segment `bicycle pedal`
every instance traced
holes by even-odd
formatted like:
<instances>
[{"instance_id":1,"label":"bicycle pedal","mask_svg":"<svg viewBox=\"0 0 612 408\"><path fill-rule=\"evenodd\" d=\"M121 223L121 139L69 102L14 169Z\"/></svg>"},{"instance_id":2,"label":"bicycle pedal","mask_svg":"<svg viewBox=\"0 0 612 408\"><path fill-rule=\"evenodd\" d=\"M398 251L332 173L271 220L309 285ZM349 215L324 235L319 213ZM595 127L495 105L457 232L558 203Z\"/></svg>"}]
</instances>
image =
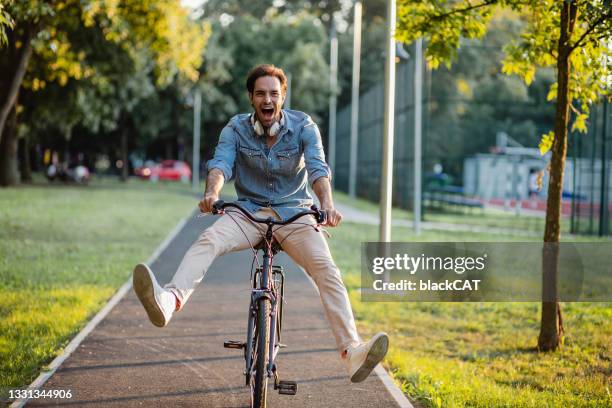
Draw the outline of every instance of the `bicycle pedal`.
<instances>
[{"instance_id":1,"label":"bicycle pedal","mask_svg":"<svg viewBox=\"0 0 612 408\"><path fill-rule=\"evenodd\" d=\"M287 345L282 343L278 343L278 347L281 348L286 348L287 346Z\"/></svg>"},{"instance_id":2,"label":"bicycle pedal","mask_svg":"<svg viewBox=\"0 0 612 408\"><path fill-rule=\"evenodd\" d=\"M297 383L294 381L279 381L276 387L278 390L279 394L286 395L295 395L297 392Z\"/></svg>"},{"instance_id":3,"label":"bicycle pedal","mask_svg":"<svg viewBox=\"0 0 612 408\"><path fill-rule=\"evenodd\" d=\"M224 348L237 349L243 349L246 347L246 343L238 341L230 340L228 341L224 341Z\"/></svg>"}]
</instances>

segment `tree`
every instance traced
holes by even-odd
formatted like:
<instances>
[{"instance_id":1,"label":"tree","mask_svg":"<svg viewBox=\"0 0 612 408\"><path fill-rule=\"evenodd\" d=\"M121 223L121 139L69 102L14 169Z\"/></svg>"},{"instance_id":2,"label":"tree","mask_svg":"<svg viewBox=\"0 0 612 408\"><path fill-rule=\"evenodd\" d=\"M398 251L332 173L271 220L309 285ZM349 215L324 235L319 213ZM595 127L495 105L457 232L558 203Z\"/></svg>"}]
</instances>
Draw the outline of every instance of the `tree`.
<instances>
[{"instance_id":1,"label":"tree","mask_svg":"<svg viewBox=\"0 0 612 408\"><path fill-rule=\"evenodd\" d=\"M556 81L551 88L548 99L556 101L554 129L542 137L540 148L543 153L552 149L544 238L543 263L543 276L544 292L548 294L543 300L541 324L538 346L541 351L556 350L563 340L563 327L560 305L557 300L556 285L562 190L570 114L574 113L573 128L585 131L589 106L601 96L610 96L609 45L604 42L612 30L612 9L608 0L483 0L479 2L464 0L449 2L406 0L398 0L398 23L397 36L399 40L410 41L422 36L428 41L427 56L429 64L435 69L441 62L449 66L457 53L461 37L472 38L482 37L487 32L487 23L496 7L508 7L518 12L524 12L528 23L520 38L506 47L506 58L502 69L504 73L518 75L528 84L532 82L539 67L556 67Z\"/></svg>"},{"instance_id":2,"label":"tree","mask_svg":"<svg viewBox=\"0 0 612 408\"><path fill-rule=\"evenodd\" d=\"M109 132L124 122L136 104L154 90L163 88L176 81L184 86L198 80L203 48L209 34L209 28L189 20L187 10L177 6L173 0L127 0L119 3L111 0L63 1L37 0L28 2L9 2L6 8L0 10L0 40L5 34L8 45L0 50L0 68L2 75L0 82L0 143L8 147L0 150L4 154L0 159L0 185L8 185L16 183L16 146L15 132L5 132L4 125L10 112L15 110L18 91L23 88L36 92L54 84L65 88L66 92L73 96L67 99L77 103L65 111L73 119L62 123L68 139L72 125L83 123L95 132L101 127Z\"/></svg>"}]
</instances>

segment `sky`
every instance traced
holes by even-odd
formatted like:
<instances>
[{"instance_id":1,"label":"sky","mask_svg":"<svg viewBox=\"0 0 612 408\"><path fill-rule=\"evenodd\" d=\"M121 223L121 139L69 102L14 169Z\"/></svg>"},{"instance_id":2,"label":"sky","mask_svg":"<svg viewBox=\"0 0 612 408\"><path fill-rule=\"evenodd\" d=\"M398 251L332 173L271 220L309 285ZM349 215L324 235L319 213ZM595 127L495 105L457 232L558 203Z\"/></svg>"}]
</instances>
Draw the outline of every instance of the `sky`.
<instances>
[{"instance_id":1,"label":"sky","mask_svg":"<svg viewBox=\"0 0 612 408\"><path fill-rule=\"evenodd\" d=\"M203 4L205 0L181 0L181 5L185 7L192 8L192 9L197 7Z\"/></svg>"}]
</instances>

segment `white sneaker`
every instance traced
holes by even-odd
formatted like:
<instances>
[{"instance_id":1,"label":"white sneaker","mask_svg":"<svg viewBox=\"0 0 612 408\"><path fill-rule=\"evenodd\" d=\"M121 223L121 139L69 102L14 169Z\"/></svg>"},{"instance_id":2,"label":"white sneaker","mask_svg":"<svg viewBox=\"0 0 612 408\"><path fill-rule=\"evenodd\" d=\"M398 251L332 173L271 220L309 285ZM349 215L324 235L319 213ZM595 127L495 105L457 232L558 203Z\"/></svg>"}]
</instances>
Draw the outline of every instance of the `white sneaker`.
<instances>
[{"instance_id":1,"label":"white sneaker","mask_svg":"<svg viewBox=\"0 0 612 408\"><path fill-rule=\"evenodd\" d=\"M171 318L176 306L176 297L172 292L161 287L157 282L153 274L147 265L143 264L139 264L134 268L133 275L133 286L135 292L145 309L151 321L155 326L162 327L166 326Z\"/></svg>"},{"instance_id":2,"label":"white sneaker","mask_svg":"<svg viewBox=\"0 0 612 408\"><path fill-rule=\"evenodd\" d=\"M356 346L350 347L347 351L346 360L347 368L351 382L356 383L364 381L375 367L385 356L387 352L389 340L387 334L383 332L380 332L375 335L366 343L362 343Z\"/></svg>"}]
</instances>

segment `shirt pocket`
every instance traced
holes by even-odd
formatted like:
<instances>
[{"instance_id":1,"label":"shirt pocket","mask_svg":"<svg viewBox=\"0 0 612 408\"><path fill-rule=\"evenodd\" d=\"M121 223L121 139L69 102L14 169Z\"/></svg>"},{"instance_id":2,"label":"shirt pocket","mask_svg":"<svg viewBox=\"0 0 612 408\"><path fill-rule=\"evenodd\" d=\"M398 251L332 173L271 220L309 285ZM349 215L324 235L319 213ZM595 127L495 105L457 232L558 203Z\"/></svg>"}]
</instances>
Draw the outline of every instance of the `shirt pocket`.
<instances>
[{"instance_id":1,"label":"shirt pocket","mask_svg":"<svg viewBox=\"0 0 612 408\"><path fill-rule=\"evenodd\" d=\"M278 161L279 165L279 172L283 174L296 174L300 169L304 165L300 162L302 157L298 147L289 149L285 150L276 152L276 157Z\"/></svg>"},{"instance_id":2,"label":"shirt pocket","mask_svg":"<svg viewBox=\"0 0 612 408\"><path fill-rule=\"evenodd\" d=\"M263 169L264 163L264 158L263 153L259 150L241 146L239 148L239 153L241 161L246 164L247 167L255 169Z\"/></svg>"}]
</instances>

